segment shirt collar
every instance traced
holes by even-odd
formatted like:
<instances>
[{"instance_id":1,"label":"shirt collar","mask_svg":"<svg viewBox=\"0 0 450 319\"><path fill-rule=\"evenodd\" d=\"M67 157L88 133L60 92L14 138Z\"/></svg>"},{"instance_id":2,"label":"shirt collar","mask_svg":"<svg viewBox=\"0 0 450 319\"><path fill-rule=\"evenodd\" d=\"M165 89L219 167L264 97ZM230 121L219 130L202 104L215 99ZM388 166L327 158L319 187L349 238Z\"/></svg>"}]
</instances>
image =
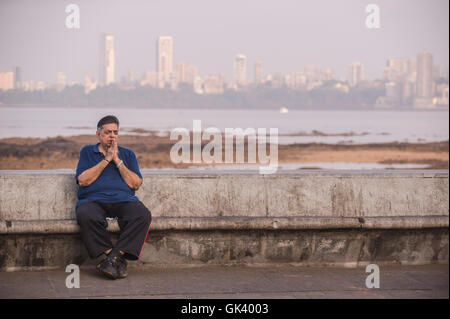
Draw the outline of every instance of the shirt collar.
<instances>
[{"instance_id":1,"label":"shirt collar","mask_svg":"<svg viewBox=\"0 0 450 319\"><path fill-rule=\"evenodd\" d=\"M96 153L101 153L99 149L99 144L101 143L98 143L94 146L93 151Z\"/></svg>"}]
</instances>

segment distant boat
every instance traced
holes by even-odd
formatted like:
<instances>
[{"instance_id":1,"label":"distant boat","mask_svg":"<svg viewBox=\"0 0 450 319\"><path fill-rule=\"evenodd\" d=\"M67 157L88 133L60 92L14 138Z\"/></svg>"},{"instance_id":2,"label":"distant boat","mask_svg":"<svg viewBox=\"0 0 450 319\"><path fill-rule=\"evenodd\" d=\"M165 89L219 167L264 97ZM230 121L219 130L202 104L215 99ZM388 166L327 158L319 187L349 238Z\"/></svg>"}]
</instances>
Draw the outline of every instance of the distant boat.
<instances>
[{"instance_id":1,"label":"distant boat","mask_svg":"<svg viewBox=\"0 0 450 319\"><path fill-rule=\"evenodd\" d=\"M280 107L280 113L284 113L282 114L287 113L288 113L288 109L286 107L282 107L281 109Z\"/></svg>"}]
</instances>

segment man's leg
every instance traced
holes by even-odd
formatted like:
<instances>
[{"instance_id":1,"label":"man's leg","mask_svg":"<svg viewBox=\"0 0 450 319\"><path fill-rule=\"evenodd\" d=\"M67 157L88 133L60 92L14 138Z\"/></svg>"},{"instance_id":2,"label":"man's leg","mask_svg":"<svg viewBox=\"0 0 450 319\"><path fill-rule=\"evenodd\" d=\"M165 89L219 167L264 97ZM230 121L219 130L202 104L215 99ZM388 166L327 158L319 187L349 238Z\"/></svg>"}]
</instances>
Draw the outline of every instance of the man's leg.
<instances>
[{"instance_id":1,"label":"man's leg","mask_svg":"<svg viewBox=\"0 0 450 319\"><path fill-rule=\"evenodd\" d=\"M97 258L102 254L109 251L113 246L111 241L109 232L106 230L107 224L106 218L107 212L103 209L101 205L95 202L87 202L80 205L76 210L77 221L81 229L81 236L91 258Z\"/></svg>"},{"instance_id":2,"label":"man's leg","mask_svg":"<svg viewBox=\"0 0 450 319\"><path fill-rule=\"evenodd\" d=\"M125 253L124 256L126 259L135 260L139 258L151 224L151 212L146 208L142 202L138 201L131 202L125 202L121 203L116 212L120 229L120 235L116 245L116 249Z\"/></svg>"}]
</instances>

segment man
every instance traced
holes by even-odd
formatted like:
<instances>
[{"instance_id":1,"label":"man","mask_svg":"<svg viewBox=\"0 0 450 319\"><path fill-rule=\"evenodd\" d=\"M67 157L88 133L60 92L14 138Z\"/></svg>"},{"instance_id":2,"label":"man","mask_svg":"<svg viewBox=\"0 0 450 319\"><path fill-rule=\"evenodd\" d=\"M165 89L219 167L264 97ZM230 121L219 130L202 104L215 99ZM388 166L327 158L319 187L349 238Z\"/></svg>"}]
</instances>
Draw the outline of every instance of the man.
<instances>
[{"instance_id":1,"label":"man","mask_svg":"<svg viewBox=\"0 0 450 319\"><path fill-rule=\"evenodd\" d=\"M139 258L150 227L151 219L151 213L135 195L135 191L142 185L142 177L135 154L131 150L118 146L118 138L119 120L114 116L106 116L98 122L96 134L99 142L95 145L87 145L82 148L76 172L76 181L79 186L76 208L77 221L81 229L81 236L91 258L97 258L104 254L105 258L97 265L97 269L107 277L112 279L123 278L127 276L127 260L135 260ZM120 230L120 236L115 246L112 244L109 233L106 229L107 225L106 217L117 217Z\"/></svg>"}]
</instances>

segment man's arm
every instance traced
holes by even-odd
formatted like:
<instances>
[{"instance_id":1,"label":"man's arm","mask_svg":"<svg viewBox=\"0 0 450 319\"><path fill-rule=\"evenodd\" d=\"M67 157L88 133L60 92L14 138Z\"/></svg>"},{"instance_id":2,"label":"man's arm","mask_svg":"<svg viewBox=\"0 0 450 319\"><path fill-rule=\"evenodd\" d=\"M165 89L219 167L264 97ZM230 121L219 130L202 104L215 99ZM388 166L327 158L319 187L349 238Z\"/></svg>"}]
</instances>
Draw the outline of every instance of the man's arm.
<instances>
[{"instance_id":1,"label":"man's arm","mask_svg":"<svg viewBox=\"0 0 450 319\"><path fill-rule=\"evenodd\" d=\"M109 163L110 162L115 158L115 150L110 147L106 152L105 159L101 160L98 164L82 172L78 177L78 184L83 187L86 187L93 183L100 175Z\"/></svg>"},{"instance_id":2,"label":"man's arm","mask_svg":"<svg viewBox=\"0 0 450 319\"><path fill-rule=\"evenodd\" d=\"M118 168L120 174L125 182L131 189L136 190L140 187L142 183L142 179L135 173L127 168L123 162L122 163Z\"/></svg>"},{"instance_id":3,"label":"man's arm","mask_svg":"<svg viewBox=\"0 0 450 319\"><path fill-rule=\"evenodd\" d=\"M105 169L108 164L107 160L102 160L96 165L82 172L78 177L78 184L83 187L86 187L93 183L100 175L104 169Z\"/></svg>"},{"instance_id":4,"label":"man's arm","mask_svg":"<svg viewBox=\"0 0 450 319\"><path fill-rule=\"evenodd\" d=\"M114 153L113 159L114 163L119 166L117 167L121 176L125 182L131 189L136 190L140 187L142 183L142 179L135 173L126 167L124 162L120 160L119 156L118 147L117 143L113 142L111 148L112 150L113 148L113 155Z\"/></svg>"}]
</instances>

